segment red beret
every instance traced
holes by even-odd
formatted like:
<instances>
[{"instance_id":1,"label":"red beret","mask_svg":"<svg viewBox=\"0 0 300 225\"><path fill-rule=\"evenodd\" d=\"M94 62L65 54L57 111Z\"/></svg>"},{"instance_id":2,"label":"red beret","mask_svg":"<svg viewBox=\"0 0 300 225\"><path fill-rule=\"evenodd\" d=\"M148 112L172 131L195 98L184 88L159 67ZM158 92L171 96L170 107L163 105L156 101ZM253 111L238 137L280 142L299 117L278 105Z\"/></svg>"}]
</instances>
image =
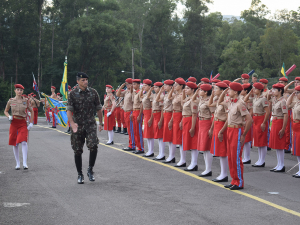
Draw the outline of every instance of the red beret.
<instances>
[{"instance_id":1,"label":"red beret","mask_svg":"<svg viewBox=\"0 0 300 225\"><path fill-rule=\"evenodd\" d=\"M242 74L241 77L245 79L249 79L251 77L247 74Z\"/></svg>"},{"instance_id":2,"label":"red beret","mask_svg":"<svg viewBox=\"0 0 300 225\"><path fill-rule=\"evenodd\" d=\"M212 83L217 83L222 81L218 79L214 79L213 78Z\"/></svg>"},{"instance_id":3,"label":"red beret","mask_svg":"<svg viewBox=\"0 0 300 225\"><path fill-rule=\"evenodd\" d=\"M288 82L288 79L286 77L282 77L278 80L281 81Z\"/></svg>"},{"instance_id":4,"label":"red beret","mask_svg":"<svg viewBox=\"0 0 300 225\"><path fill-rule=\"evenodd\" d=\"M204 82L209 83L209 79L207 78L202 78L201 81Z\"/></svg>"},{"instance_id":5,"label":"red beret","mask_svg":"<svg viewBox=\"0 0 300 225\"><path fill-rule=\"evenodd\" d=\"M163 83L161 82L157 82L153 84L155 85L154 86L162 87L163 85Z\"/></svg>"},{"instance_id":6,"label":"red beret","mask_svg":"<svg viewBox=\"0 0 300 225\"><path fill-rule=\"evenodd\" d=\"M197 89L197 84L196 84L192 82L187 82L186 85L187 86L191 88L192 89Z\"/></svg>"},{"instance_id":7,"label":"red beret","mask_svg":"<svg viewBox=\"0 0 300 225\"><path fill-rule=\"evenodd\" d=\"M36 96L34 93L33 97L37 97Z\"/></svg>"},{"instance_id":8,"label":"red beret","mask_svg":"<svg viewBox=\"0 0 300 225\"><path fill-rule=\"evenodd\" d=\"M151 85L152 83L153 82L149 79L144 79L143 82L144 84Z\"/></svg>"},{"instance_id":9,"label":"red beret","mask_svg":"<svg viewBox=\"0 0 300 225\"><path fill-rule=\"evenodd\" d=\"M178 78L174 80L176 81L175 82L179 84L179 85L183 85L186 84L186 83L183 78ZM191 82L193 82L192 80Z\"/></svg>"},{"instance_id":10,"label":"red beret","mask_svg":"<svg viewBox=\"0 0 300 225\"><path fill-rule=\"evenodd\" d=\"M299 85L295 87L296 92L297 91L300 91L300 85Z\"/></svg>"},{"instance_id":11,"label":"red beret","mask_svg":"<svg viewBox=\"0 0 300 225\"><path fill-rule=\"evenodd\" d=\"M141 83L141 80L139 79L133 79L132 82L139 83Z\"/></svg>"},{"instance_id":12,"label":"red beret","mask_svg":"<svg viewBox=\"0 0 300 225\"><path fill-rule=\"evenodd\" d=\"M174 83L174 81L172 80L166 80L165 79L164 84L169 85L173 85Z\"/></svg>"},{"instance_id":13,"label":"red beret","mask_svg":"<svg viewBox=\"0 0 300 225\"><path fill-rule=\"evenodd\" d=\"M71 89L71 87L72 86L68 85L68 89Z\"/></svg>"},{"instance_id":14,"label":"red beret","mask_svg":"<svg viewBox=\"0 0 300 225\"><path fill-rule=\"evenodd\" d=\"M188 80L190 82L197 82L197 79L194 77L189 77ZM175 81L176 81L176 80L175 79ZM177 81L177 83L178 83L178 82Z\"/></svg>"},{"instance_id":15,"label":"red beret","mask_svg":"<svg viewBox=\"0 0 300 225\"><path fill-rule=\"evenodd\" d=\"M52 89L56 89L56 87L52 86L51 87Z\"/></svg>"},{"instance_id":16,"label":"red beret","mask_svg":"<svg viewBox=\"0 0 300 225\"><path fill-rule=\"evenodd\" d=\"M19 88L20 89L24 89L24 87L20 84L16 84L14 85L15 89Z\"/></svg>"},{"instance_id":17,"label":"red beret","mask_svg":"<svg viewBox=\"0 0 300 225\"><path fill-rule=\"evenodd\" d=\"M204 91L208 91L212 89L212 86L209 84L202 84L201 86L200 84L200 89L202 89Z\"/></svg>"},{"instance_id":18,"label":"red beret","mask_svg":"<svg viewBox=\"0 0 300 225\"><path fill-rule=\"evenodd\" d=\"M249 88L251 84L249 83L244 84L242 85L243 89L248 89Z\"/></svg>"},{"instance_id":19,"label":"red beret","mask_svg":"<svg viewBox=\"0 0 300 225\"><path fill-rule=\"evenodd\" d=\"M242 91L243 90L243 86L239 83L235 82L231 82L229 86L232 90L237 91Z\"/></svg>"},{"instance_id":20,"label":"red beret","mask_svg":"<svg viewBox=\"0 0 300 225\"><path fill-rule=\"evenodd\" d=\"M216 86L224 88L228 88L228 85L224 82L219 82L215 84L217 85Z\"/></svg>"},{"instance_id":21,"label":"red beret","mask_svg":"<svg viewBox=\"0 0 300 225\"><path fill-rule=\"evenodd\" d=\"M132 84L133 81L132 78L128 78L124 81L127 82L125 83Z\"/></svg>"},{"instance_id":22,"label":"red beret","mask_svg":"<svg viewBox=\"0 0 300 225\"><path fill-rule=\"evenodd\" d=\"M296 77L295 80L299 80L300 82L300 77Z\"/></svg>"},{"instance_id":23,"label":"red beret","mask_svg":"<svg viewBox=\"0 0 300 225\"><path fill-rule=\"evenodd\" d=\"M122 89L121 92L125 91L126 90Z\"/></svg>"},{"instance_id":24,"label":"red beret","mask_svg":"<svg viewBox=\"0 0 300 225\"><path fill-rule=\"evenodd\" d=\"M21 95L24 97L27 97L27 95L25 94Z\"/></svg>"},{"instance_id":25,"label":"red beret","mask_svg":"<svg viewBox=\"0 0 300 225\"><path fill-rule=\"evenodd\" d=\"M264 89L264 85L261 83L256 82L256 83L253 84L253 85L256 89L263 90Z\"/></svg>"},{"instance_id":26,"label":"red beret","mask_svg":"<svg viewBox=\"0 0 300 225\"><path fill-rule=\"evenodd\" d=\"M275 84L271 87L279 89L284 89L285 86L282 84L279 83Z\"/></svg>"},{"instance_id":27,"label":"red beret","mask_svg":"<svg viewBox=\"0 0 300 225\"><path fill-rule=\"evenodd\" d=\"M266 79L260 79L259 82L266 84L268 84L268 80Z\"/></svg>"},{"instance_id":28,"label":"red beret","mask_svg":"<svg viewBox=\"0 0 300 225\"><path fill-rule=\"evenodd\" d=\"M229 84L232 82L228 80L223 80L222 82L228 85L229 87Z\"/></svg>"},{"instance_id":29,"label":"red beret","mask_svg":"<svg viewBox=\"0 0 300 225\"><path fill-rule=\"evenodd\" d=\"M60 95L60 93L57 93L57 95Z\"/></svg>"},{"instance_id":30,"label":"red beret","mask_svg":"<svg viewBox=\"0 0 300 225\"><path fill-rule=\"evenodd\" d=\"M30 93L32 95L35 93Z\"/></svg>"},{"instance_id":31,"label":"red beret","mask_svg":"<svg viewBox=\"0 0 300 225\"><path fill-rule=\"evenodd\" d=\"M106 87L113 89L114 88L110 85L106 85Z\"/></svg>"},{"instance_id":32,"label":"red beret","mask_svg":"<svg viewBox=\"0 0 300 225\"><path fill-rule=\"evenodd\" d=\"M115 90L112 90L112 92L115 92Z\"/></svg>"}]
</instances>

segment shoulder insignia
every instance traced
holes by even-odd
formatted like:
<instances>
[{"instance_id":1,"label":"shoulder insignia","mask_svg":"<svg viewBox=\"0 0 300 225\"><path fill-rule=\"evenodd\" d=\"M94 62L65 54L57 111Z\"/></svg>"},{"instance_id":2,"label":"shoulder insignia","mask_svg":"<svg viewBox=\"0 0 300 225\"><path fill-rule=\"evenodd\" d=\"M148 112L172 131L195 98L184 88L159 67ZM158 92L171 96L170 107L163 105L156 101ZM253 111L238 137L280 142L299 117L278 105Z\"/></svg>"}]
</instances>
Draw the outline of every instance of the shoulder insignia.
<instances>
[{"instance_id":1,"label":"shoulder insignia","mask_svg":"<svg viewBox=\"0 0 300 225\"><path fill-rule=\"evenodd\" d=\"M197 109L197 106L193 106L193 109Z\"/></svg>"},{"instance_id":2,"label":"shoulder insignia","mask_svg":"<svg viewBox=\"0 0 300 225\"><path fill-rule=\"evenodd\" d=\"M247 110L246 107L243 106L242 109L242 111L246 111Z\"/></svg>"},{"instance_id":3,"label":"shoulder insignia","mask_svg":"<svg viewBox=\"0 0 300 225\"><path fill-rule=\"evenodd\" d=\"M268 101L265 101L265 104L268 104Z\"/></svg>"},{"instance_id":4,"label":"shoulder insignia","mask_svg":"<svg viewBox=\"0 0 300 225\"><path fill-rule=\"evenodd\" d=\"M286 106L281 107L284 109L286 109Z\"/></svg>"}]
</instances>

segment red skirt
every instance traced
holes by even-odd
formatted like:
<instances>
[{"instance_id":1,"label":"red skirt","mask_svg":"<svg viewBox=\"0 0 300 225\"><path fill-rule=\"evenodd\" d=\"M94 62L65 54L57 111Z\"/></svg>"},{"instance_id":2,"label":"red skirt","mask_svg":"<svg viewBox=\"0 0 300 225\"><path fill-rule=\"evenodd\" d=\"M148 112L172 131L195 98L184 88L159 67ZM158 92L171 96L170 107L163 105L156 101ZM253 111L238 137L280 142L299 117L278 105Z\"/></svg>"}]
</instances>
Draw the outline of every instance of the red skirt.
<instances>
[{"instance_id":1,"label":"red skirt","mask_svg":"<svg viewBox=\"0 0 300 225\"><path fill-rule=\"evenodd\" d=\"M173 129L169 130L168 126L169 122L170 121L172 116L172 112L167 112L163 113L164 118L163 133L163 142L172 142L173 136L172 138L173 134Z\"/></svg>"},{"instance_id":2,"label":"red skirt","mask_svg":"<svg viewBox=\"0 0 300 225\"><path fill-rule=\"evenodd\" d=\"M221 142L219 141L218 136L219 132L223 127L225 123L226 122L220 121L214 121L214 126L212 139L211 144L210 153L214 155L215 156L222 157L226 157L227 155L227 127L223 133L223 141Z\"/></svg>"},{"instance_id":3,"label":"red skirt","mask_svg":"<svg viewBox=\"0 0 300 225\"><path fill-rule=\"evenodd\" d=\"M272 123L269 142L269 147L273 149L276 149L281 150L285 149L286 139L285 132L282 138L280 139L279 135L279 131L282 129L283 125L283 119L276 119L278 120L273 120Z\"/></svg>"},{"instance_id":4,"label":"red skirt","mask_svg":"<svg viewBox=\"0 0 300 225\"><path fill-rule=\"evenodd\" d=\"M153 114L153 123L154 137L155 139L159 139L163 138L163 132L164 124L162 124L161 129L159 129L158 124L161 118L161 112L156 112L154 113Z\"/></svg>"},{"instance_id":5,"label":"red skirt","mask_svg":"<svg viewBox=\"0 0 300 225\"><path fill-rule=\"evenodd\" d=\"M25 141L26 143L28 139L28 135L27 124L25 118L23 119L19 119L13 118L13 119L10 126L9 133L9 145L15 146L20 143Z\"/></svg>"},{"instance_id":6,"label":"red skirt","mask_svg":"<svg viewBox=\"0 0 300 225\"><path fill-rule=\"evenodd\" d=\"M150 127L149 128L148 121L149 121L151 117L152 109L148 109L150 110L143 110L144 118L144 130L143 137L149 139L154 138L154 135L153 122L152 123Z\"/></svg>"},{"instance_id":7,"label":"red skirt","mask_svg":"<svg viewBox=\"0 0 300 225\"><path fill-rule=\"evenodd\" d=\"M189 132L191 128L192 124L192 116L189 117L183 117L182 120L182 125L183 129L182 131L183 145L183 149L184 151L191 150L196 150L197 148L198 129L197 121L196 120L195 131L194 135L192 138Z\"/></svg>"},{"instance_id":8,"label":"red skirt","mask_svg":"<svg viewBox=\"0 0 300 225\"><path fill-rule=\"evenodd\" d=\"M247 134L245 138L245 142L244 143L252 142L253 140L253 127L251 124L251 127Z\"/></svg>"},{"instance_id":9,"label":"red skirt","mask_svg":"<svg viewBox=\"0 0 300 225\"><path fill-rule=\"evenodd\" d=\"M172 143L175 145L181 145L182 143L182 130L180 130L179 125L182 119L182 112L173 112L173 139Z\"/></svg>"},{"instance_id":10,"label":"red skirt","mask_svg":"<svg viewBox=\"0 0 300 225\"><path fill-rule=\"evenodd\" d=\"M292 154L296 156L300 156L300 123L294 123L293 121L292 125L293 133L292 143L293 141L292 146Z\"/></svg>"},{"instance_id":11,"label":"red skirt","mask_svg":"<svg viewBox=\"0 0 300 225\"><path fill-rule=\"evenodd\" d=\"M209 138L209 137L208 133L211 126L212 122L211 120L200 120L198 121L199 125L198 138L197 149L200 151L210 151L211 145L211 140L213 139Z\"/></svg>"},{"instance_id":12,"label":"red skirt","mask_svg":"<svg viewBox=\"0 0 300 225\"><path fill-rule=\"evenodd\" d=\"M269 122L267 119L266 123L266 127L264 131L264 133L261 128L261 124L263 123L265 116L266 115L261 115L263 116L254 116L253 119L253 131L254 145L252 146L259 147L263 147L268 145L268 132ZM250 132L249 130L248 134Z\"/></svg>"},{"instance_id":13,"label":"red skirt","mask_svg":"<svg viewBox=\"0 0 300 225\"><path fill-rule=\"evenodd\" d=\"M107 118L107 110L104 110L104 130L109 130L109 131L113 130L113 128L115 125L115 112L111 112L113 113Z\"/></svg>"}]
</instances>

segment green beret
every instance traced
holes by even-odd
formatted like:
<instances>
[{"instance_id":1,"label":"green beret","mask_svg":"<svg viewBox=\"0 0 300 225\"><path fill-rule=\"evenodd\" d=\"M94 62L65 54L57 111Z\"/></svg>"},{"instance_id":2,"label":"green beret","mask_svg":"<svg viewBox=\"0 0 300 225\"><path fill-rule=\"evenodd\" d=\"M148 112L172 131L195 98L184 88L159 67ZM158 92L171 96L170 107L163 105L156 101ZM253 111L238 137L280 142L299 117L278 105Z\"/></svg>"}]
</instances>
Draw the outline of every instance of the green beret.
<instances>
[{"instance_id":1,"label":"green beret","mask_svg":"<svg viewBox=\"0 0 300 225\"><path fill-rule=\"evenodd\" d=\"M258 75L255 73L254 72L252 76L258 78Z\"/></svg>"}]
</instances>

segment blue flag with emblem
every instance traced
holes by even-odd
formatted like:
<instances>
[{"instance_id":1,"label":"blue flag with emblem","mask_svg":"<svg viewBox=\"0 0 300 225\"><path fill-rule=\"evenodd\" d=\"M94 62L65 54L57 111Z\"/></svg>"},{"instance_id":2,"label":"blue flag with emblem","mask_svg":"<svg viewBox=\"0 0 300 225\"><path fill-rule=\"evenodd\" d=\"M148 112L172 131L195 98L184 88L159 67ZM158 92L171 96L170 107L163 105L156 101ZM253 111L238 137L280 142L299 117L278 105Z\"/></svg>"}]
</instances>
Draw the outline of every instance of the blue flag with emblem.
<instances>
[{"instance_id":1,"label":"blue flag with emblem","mask_svg":"<svg viewBox=\"0 0 300 225\"><path fill-rule=\"evenodd\" d=\"M53 110L55 117L59 125L65 128L68 126L68 119L67 115L66 106L64 104L60 103L59 102L59 101L52 98L43 93L42 92L42 96L44 96L47 100L51 108L51 110Z\"/></svg>"}]
</instances>

